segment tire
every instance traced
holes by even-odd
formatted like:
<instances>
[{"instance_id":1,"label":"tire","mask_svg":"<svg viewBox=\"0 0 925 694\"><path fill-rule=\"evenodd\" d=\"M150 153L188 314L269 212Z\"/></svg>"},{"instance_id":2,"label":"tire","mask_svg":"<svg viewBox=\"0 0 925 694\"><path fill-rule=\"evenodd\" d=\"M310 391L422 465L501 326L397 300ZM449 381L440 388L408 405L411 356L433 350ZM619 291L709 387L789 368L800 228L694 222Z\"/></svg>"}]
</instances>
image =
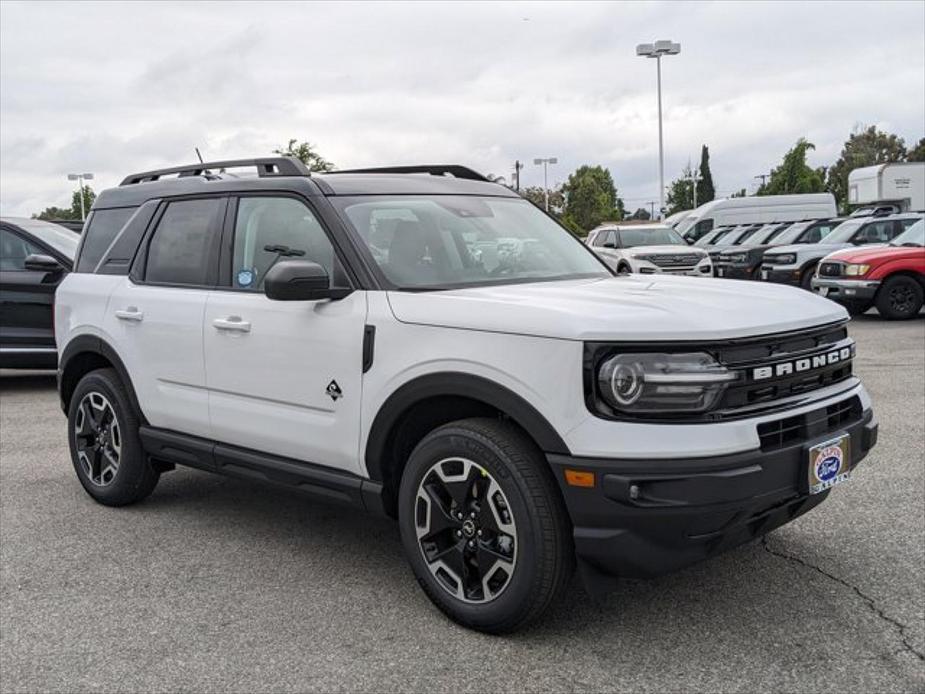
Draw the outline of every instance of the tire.
<instances>
[{"instance_id":1,"label":"tire","mask_svg":"<svg viewBox=\"0 0 925 694\"><path fill-rule=\"evenodd\" d=\"M404 548L416 578L432 602L451 619L468 628L496 634L514 631L537 619L564 591L574 568L574 550L568 514L547 462L535 444L514 425L491 419L465 419L442 426L427 435L412 452L404 471L399 492L399 524ZM447 484L442 477L460 478Z\"/></svg>"},{"instance_id":2,"label":"tire","mask_svg":"<svg viewBox=\"0 0 925 694\"><path fill-rule=\"evenodd\" d=\"M851 316L856 316L862 315L872 307L873 303L870 301L849 301L842 304Z\"/></svg>"},{"instance_id":3,"label":"tire","mask_svg":"<svg viewBox=\"0 0 925 694\"><path fill-rule=\"evenodd\" d=\"M923 304L923 288L915 278L903 275L896 275L887 279L878 290L875 301L879 314L889 320L903 320L912 318L918 314Z\"/></svg>"},{"instance_id":4,"label":"tire","mask_svg":"<svg viewBox=\"0 0 925 694\"><path fill-rule=\"evenodd\" d=\"M801 276L800 282L800 286L804 289L808 291L813 291L812 284L812 279L816 270L815 265L804 270Z\"/></svg>"},{"instance_id":5,"label":"tire","mask_svg":"<svg viewBox=\"0 0 925 694\"><path fill-rule=\"evenodd\" d=\"M86 492L98 502L108 506L122 506L145 499L155 488L160 476L144 454L138 433L139 421L118 374L112 369L93 370L78 382L71 399L68 414L68 437L72 461L79 480Z\"/></svg>"},{"instance_id":6,"label":"tire","mask_svg":"<svg viewBox=\"0 0 925 694\"><path fill-rule=\"evenodd\" d=\"M621 263L617 268L617 274L631 274L631 268L627 265L625 263Z\"/></svg>"}]
</instances>

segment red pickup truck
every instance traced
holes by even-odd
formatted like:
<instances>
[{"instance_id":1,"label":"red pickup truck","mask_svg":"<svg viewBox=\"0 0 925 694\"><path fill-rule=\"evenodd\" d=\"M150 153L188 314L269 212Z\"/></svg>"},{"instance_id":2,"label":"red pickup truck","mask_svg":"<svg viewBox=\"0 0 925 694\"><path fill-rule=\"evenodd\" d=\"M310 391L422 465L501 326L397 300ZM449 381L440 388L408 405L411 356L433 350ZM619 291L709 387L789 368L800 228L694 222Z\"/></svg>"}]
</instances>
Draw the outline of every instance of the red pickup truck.
<instances>
[{"instance_id":1,"label":"red pickup truck","mask_svg":"<svg viewBox=\"0 0 925 694\"><path fill-rule=\"evenodd\" d=\"M812 281L813 288L819 293L843 305L853 314L862 314L874 305L882 316L891 320L907 319L916 316L922 307L925 294L925 220L920 220L894 239L889 245L836 251L821 260Z\"/></svg>"}]
</instances>

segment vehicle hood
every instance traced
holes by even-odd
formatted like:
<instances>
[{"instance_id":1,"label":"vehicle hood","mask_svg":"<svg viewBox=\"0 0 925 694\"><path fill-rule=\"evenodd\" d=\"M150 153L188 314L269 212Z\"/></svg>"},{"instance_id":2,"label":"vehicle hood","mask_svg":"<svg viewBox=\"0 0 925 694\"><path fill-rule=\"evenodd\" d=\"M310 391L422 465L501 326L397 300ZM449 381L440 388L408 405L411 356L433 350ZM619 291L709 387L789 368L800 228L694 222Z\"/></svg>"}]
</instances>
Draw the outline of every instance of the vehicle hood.
<instances>
[{"instance_id":1,"label":"vehicle hood","mask_svg":"<svg viewBox=\"0 0 925 694\"><path fill-rule=\"evenodd\" d=\"M925 248L919 247L913 247L891 246L883 244L869 245L859 249L855 248L844 249L831 254L827 257L850 263L865 263L869 264L876 261L896 260L908 258L921 258L925 253Z\"/></svg>"},{"instance_id":2,"label":"vehicle hood","mask_svg":"<svg viewBox=\"0 0 925 694\"><path fill-rule=\"evenodd\" d=\"M642 255L668 255L695 254L701 256L707 255L699 249L694 249L687 245L652 245L648 246L638 246L622 249L624 255L632 257L638 257Z\"/></svg>"},{"instance_id":3,"label":"vehicle hood","mask_svg":"<svg viewBox=\"0 0 925 694\"><path fill-rule=\"evenodd\" d=\"M781 255L789 253L796 253L799 258L816 257L823 257L836 250L844 248L855 248L852 244L847 243L839 244L830 244L818 243L816 244L798 244L783 246L778 246L768 249L767 255Z\"/></svg>"},{"instance_id":4,"label":"vehicle hood","mask_svg":"<svg viewBox=\"0 0 925 694\"><path fill-rule=\"evenodd\" d=\"M841 306L810 292L777 284L666 275L630 275L610 278L546 282L424 292L388 292L388 299L396 319L404 323L572 340L706 340L753 336L795 330L847 319L847 314Z\"/></svg>"}]
</instances>

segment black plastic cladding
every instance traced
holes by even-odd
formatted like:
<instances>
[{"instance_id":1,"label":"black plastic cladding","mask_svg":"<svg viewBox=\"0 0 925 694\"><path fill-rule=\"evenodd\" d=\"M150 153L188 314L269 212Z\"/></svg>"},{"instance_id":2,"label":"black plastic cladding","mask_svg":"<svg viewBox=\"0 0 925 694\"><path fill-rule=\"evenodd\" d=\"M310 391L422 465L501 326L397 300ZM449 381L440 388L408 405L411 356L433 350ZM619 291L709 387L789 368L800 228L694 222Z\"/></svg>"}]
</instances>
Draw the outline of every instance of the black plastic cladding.
<instances>
[{"instance_id":1,"label":"black plastic cladding","mask_svg":"<svg viewBox=\"0 0 925 694\"><path fill-rule=\"evenodd\" d=\"M808 330L716 341L665 342L635 343L585 342L583 353L583 377L586 406L593 415L606 419L632 421L667 421L698 423L732 419L743 416L734 412L724 413L718 410L697 415L672 413L661 417L648 414L636 416L615 412L603 400L599 392L596 375L602 362L610 356L621 353L647 353L658 352L671 353L704 352L709 354L721 364L734 367L759 366L786 358L788 354L804 352L825 346L834 346L847 339L847 322L839 322ZM849 379L852 375L850 362L828 370L834 377L816 387L822 387ZM748 403L733 402L726 405L730 410ZM773 406L775 400L766 400L767 405Z\"/></svg>"}]
</instances>

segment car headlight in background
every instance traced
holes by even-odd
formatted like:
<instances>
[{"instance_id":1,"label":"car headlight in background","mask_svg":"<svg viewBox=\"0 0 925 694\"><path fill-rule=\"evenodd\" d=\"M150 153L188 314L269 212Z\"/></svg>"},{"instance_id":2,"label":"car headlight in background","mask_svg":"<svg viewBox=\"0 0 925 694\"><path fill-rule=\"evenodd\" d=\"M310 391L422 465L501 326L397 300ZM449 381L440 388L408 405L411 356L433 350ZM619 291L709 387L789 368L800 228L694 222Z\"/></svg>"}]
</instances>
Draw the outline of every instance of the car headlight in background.
<instances>
[{"instance_id":1,"label":"car headlight in background","mask_svg":"<svg viewBox=\"0 0 925 694\"><path fill-rule=\"evenodd\" d=\"M783 254L779 255L766 257L765 261L771 264L780 265L791 265L796 263L796 254Z\"/></svg>"},{"instance_id":2,"label":"car headlight in background","mask_svg":"<svg viewBox=\"0 0 925 694\"><path fill-rule=\"evenodd\" d=\"M870 270L870 265L866 264L847 264L844 269L844 274L848 276L861 276L866 274Z\"/></svg>"},{"instance_id":3,"label":"car headlight in background","mask_svg":"<svg viewBox=\"0 0 925 694\"><path fill-rule=\"evenodd\" d=\"M598 374L598 384L601 395L605 402L616 410L632 414L675 412L699 413L712 409L730 383L738 378L737 374L729 371L705 353L666 354L662 352L612 355L601 363Z\"/></svg>"}]
</instances>

